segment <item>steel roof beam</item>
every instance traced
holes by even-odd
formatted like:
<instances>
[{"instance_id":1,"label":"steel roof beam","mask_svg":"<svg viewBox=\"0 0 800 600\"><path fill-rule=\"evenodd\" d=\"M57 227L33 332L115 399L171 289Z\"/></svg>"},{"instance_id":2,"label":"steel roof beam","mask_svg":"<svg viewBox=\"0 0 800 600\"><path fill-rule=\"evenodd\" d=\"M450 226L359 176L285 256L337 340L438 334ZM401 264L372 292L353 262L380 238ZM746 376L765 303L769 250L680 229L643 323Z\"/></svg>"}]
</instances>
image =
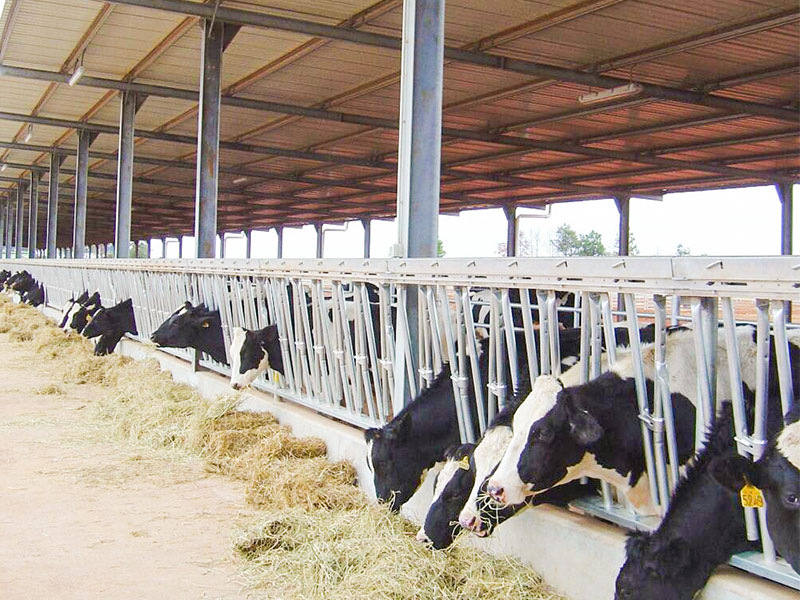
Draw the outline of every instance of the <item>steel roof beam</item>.
<instances>
[{"instance_id":1,"label":"steel roof beam","mask_svg":"<svg viewBox=\"0 0 800 600\"><path fill-rule=\"evenodd\" d=\"M392 36L260 13L221 6L204 5L184 0L112 0L113 3L157 9L209 19L213 19L237 25L281 30L348 42L397 50L401 49L401 39ZM566 68L452 47L445 47L444 52L445 59L595 87L611 88L630 83L630 79L574 70ZM727 98L655 84L636 82L641 84L645 95L677 102L707 106L735 112L742 112L795 122L798 117L796 112L763 104ZM783 24L794 22L800 18L796 10L775 16L775 22Z\"/></svg>"}]
</instances>

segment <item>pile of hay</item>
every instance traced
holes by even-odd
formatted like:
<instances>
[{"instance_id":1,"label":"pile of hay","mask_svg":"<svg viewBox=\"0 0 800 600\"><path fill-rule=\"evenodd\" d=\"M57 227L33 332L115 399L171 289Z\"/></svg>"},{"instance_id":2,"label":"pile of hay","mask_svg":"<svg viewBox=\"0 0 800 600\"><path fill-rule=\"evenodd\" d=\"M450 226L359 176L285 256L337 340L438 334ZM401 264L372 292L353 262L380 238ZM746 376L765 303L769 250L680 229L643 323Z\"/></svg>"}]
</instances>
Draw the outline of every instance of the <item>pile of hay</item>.
<instances>
[{"instance_id":1,"label":"pile of hay","mask_svg":"<svg viewBox=\"0 0 800 600\"><path fill-rule=\"evenodd\" d=\"M270 512L238 535L233 547L248 563L246 573L252 585L268 588L284 598L343 600L382 598L412 598L422 600L470 600L478 598L490 600L555 600L561 597L547 590L540 578L533 571L514 560L491 557L457 543L447 551L432 551L419 544L413 537L416 528L383 507L366 504L357 510L306 510L298 508Z\"/></svg>"}]
</instances>

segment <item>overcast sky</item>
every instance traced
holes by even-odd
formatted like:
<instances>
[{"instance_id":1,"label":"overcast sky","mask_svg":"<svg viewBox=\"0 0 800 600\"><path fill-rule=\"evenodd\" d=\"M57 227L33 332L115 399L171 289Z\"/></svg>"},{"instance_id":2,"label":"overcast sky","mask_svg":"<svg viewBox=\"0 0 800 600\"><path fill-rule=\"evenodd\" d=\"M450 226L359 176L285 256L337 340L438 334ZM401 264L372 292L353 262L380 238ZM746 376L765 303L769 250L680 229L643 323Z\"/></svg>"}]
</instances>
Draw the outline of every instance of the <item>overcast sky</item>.
<instances>
[{"instance_id":1,"label":"overcast sky","mask_svg":"<svg viewBox=\"0 0 800 600\"><path fill-rule=\"evenodd\" d=\"M692 255L772 255L780 253L780 204L773 186L666 195L663 202L635 199L631 200L631 230L641 255L673 255L679 243L690 249ZM595 230L601 234L607 250L615 246L618 226L618 212L612 199L553 205L549 218L523 219L520 223L520 235L528 237L540 257L553 255L550 239L560 224L567 223L580 234ZM439 216L439 236L449 257L474 257L497 256L499 244L505 242L506 222L502 210L463 211L459 216ZM329 231L325 237L325 258L362 257L363 231L360 222L350 222L344 231ZM284 229L284 258L311 257L315 255L316 241L314 227ZM394 221L374 221L372 227L372 257L387 257L396 238ZM274 231L256 231L253 236L253 258L276 257L277 237ZM228 237L225 254L232 258L245 256L245 240ZM184 240L184 255L193 255L193 239ZM167 257L177 257L177 243L169 243ZM161 242L153 240L153 256L161 256ZM800 234L798 222L795 218L795 237ZM793 252L800 255L800 241Z\"/></svg>"}]
</instances>

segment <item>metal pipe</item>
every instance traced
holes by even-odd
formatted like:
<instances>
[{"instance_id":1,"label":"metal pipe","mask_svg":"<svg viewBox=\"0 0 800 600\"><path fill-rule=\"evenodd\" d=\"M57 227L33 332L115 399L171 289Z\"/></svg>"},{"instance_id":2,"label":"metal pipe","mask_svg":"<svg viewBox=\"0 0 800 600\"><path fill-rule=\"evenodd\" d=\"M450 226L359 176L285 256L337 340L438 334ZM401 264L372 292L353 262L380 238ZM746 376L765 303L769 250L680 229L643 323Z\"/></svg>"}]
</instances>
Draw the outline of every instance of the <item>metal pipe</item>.
<instances>
[{"instance_id":1,"label":"metal pipe","mask_svg":"<svg viewBox=\"0 0 800 600\"><path fill-rule=\"evenodd\" d=\"M296 32L309 35L398 50L402 48L403 40L391 36L312 22L208 4L200 4L183 0L112 0L112 3L152 8L234 24ZM632 83L630 78L614 77L593 72L575 70L476 51L442 46L445 58L451 60L593 87L611 88ZM758 103L737 100L655 84L636 82L640 84L645 95L672 101L712 107L735 112L744 112L794 122L798 121L796 112Z\"/></svg>"},{"instance_id":2,"label":"metal pipe","mask_svg":"<svg viewBox=\"0 0 800 600\"><path fill-rule=\"evenodd\" d=\"M39 173L35 172L30 172L30 193L29 206L28 229L28 258L36 258L38 228L38 208L39 196L38 191Z\"/></svg>"},{"instance_id":3,"label":"metal pipe","mask_svg":"<svg viewBox=\"0 0 800 600\"><path fill-rule=\"evenodd\" d=\"M120 111L117 168L116 209L115 234L115 258L128 258L131 232L131 219L133 184L134 125L137 106L137 93L126 91L121 96Z\"/></svg>"},{"instance_id":4,"label":"metal pipe","mask_svg":"<svg viewBox=\"0 0 800 600\"><path fill-rule=\"evenodd\" d=\"M73 258L84 258L86 225L88 173L88 151L91 139L89 131L81 130L78 133L78 147L76 161L75 195L73 229Z\"/></svg>"},{"instance_id":5,"label":"metal pipe","mask_svg":"<svg viewBox=\"0 0 800 600\"><path fill-rule=\"evenodd\" d=\"M47 221L46 240L47 254L47 258L56 258L57 254L57 237L58 215L59 179L59 172L62 160L62 157L54 152L50 154L50 170L48 188Z\"/></svg>"},{"instance_id":6,"label":"metal pipe","mask_svg":"<svg viewBox=\"0 0 800 600\"><path fill-rule=\"evenodd\" d=\"M514 205L503 207L507 222L506 256L512 257L517 256L518 250L518 224L516 216L516 206Z\"/></svg>"},{"instance_id":7,"label":"metal pipe","mask_svg":"<svg viewBox=\"0 0 800 600\"><path fill-rule=\"evenodd\" d=\"M5 246L6 230L8 223L6 212L6 207L8 203L8 197L4 197L6 198L0 204L0 244L2 244L2 248L0 248L0 258L5 257Z\"/></svg>"},{"instance_id":8,"label":"metal pipe","mask_svg":"<svg viewBox=\"0 0 800 600\"><path fill-rule=\"evenodd\" d=\"M314 223L314 227L316 232L316 251L315 256L319 259L323 258L324 254L324 232L323 227L325 226L321 223Z\"/></svg>"},{"instance_id":9,"label":"metal pipe","mask_svg":"<svg viewBox=\"0 0 800 600\"><path fill-rule=\"evenodd\" d=\"M14 227L14 223L12 219L12 202L10 191L6 198L5 217L6 226L5 235L5 258L10 259L12 256L11 246L12 247L12 236Z\"/></svg>"},{"instance_id":10,"label":"metal pipe","mask_svg":"<svg viewBox=\"0 0 800 600\"><path fill-rule=\"evenodd\" d=\"M280 227L276 227L277 241L277 258L283 258L283 226L278 226Z\"/></svg>"},{"instance_id":11,"label":"metal pipe","mask_svg":"<svg viewBox=\"0 0 800 600\"><path fill-rule=\"evenodd\" d=\"M628 256L630 248L630 196L619 196L614 199L619 212L619 228L618 233L619 239L618 254L621 256Z\"/></svg>"},{"instance_id":12,"label":"metal pipe","mask_svg":"<svg viewBox=\"0 0 800 600\"><path fill-rule=\"evenodd\" d=\"M364 239L363 258L370 258L371 254L371 218L362 218L361 221L363 227L364 233Z\"/></svg>"},{"instance_id":13,"label":"metal pipe","mask_svg":"<svg viewBox=\"0 0 800 600\"><path fill-rule=\"evenodd\" d=\"M17 186L16 220L15 233L15 258L22 258L24 214L23 210L24 206L24 181L20 179Z\"/></svg>"}]
</instances>

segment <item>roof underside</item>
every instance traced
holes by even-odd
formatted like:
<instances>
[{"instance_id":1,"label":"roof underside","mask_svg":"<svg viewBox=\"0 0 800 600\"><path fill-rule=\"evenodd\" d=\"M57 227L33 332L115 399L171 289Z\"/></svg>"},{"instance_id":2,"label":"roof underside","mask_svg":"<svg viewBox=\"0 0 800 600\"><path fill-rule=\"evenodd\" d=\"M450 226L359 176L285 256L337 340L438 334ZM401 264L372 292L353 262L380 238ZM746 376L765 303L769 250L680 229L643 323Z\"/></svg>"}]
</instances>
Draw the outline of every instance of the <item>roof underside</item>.
<instances>
[{"instance_id":1,"label":"roof underside","mask_svg":"<svg viewBox=\"0 0 800 600\"><path fill-rule=\"evenodd\" d=\"M598 88L453 60L445 61L441 212L483 207L523 206L611 196L615 192L647 194L792 181L800 172L799 135L800 9L796 0L490 0L447 0L445 46L696 92L697 102L668 100L646 94L583 105L577 98ZM397 129L340 121L335 113L398 121L400 51L245 25L223 54L222 95L326 110L323 119L223 105L220 140L250 144L249 149L224 144L220 151L219 231L225 231L395 215ZM0 22L0 63L68 75L83 53L87 76L199 90L201 33L197 17L124 5L83 0L7 0ZM70 150L61 172L60 237L71 239L75 130L66 123L34 126L31 141L23 143L28 126L13 115L29 115L118 127L121 94L116 90L5 76L0 81L0 161L9 164L0 175L0 187L10 191L37 166L47 180L48 146ZM193 233L197 102L149 95L136 116L137 131L182 135L181 141L136 137L133 238ZM247 0L221 6L401 37L402 0ZM101 132L91 145L87 243L113 241L117 134ZM734 110L708 106L704 94L787 111Z\"/></svg>"}]
</instances>

